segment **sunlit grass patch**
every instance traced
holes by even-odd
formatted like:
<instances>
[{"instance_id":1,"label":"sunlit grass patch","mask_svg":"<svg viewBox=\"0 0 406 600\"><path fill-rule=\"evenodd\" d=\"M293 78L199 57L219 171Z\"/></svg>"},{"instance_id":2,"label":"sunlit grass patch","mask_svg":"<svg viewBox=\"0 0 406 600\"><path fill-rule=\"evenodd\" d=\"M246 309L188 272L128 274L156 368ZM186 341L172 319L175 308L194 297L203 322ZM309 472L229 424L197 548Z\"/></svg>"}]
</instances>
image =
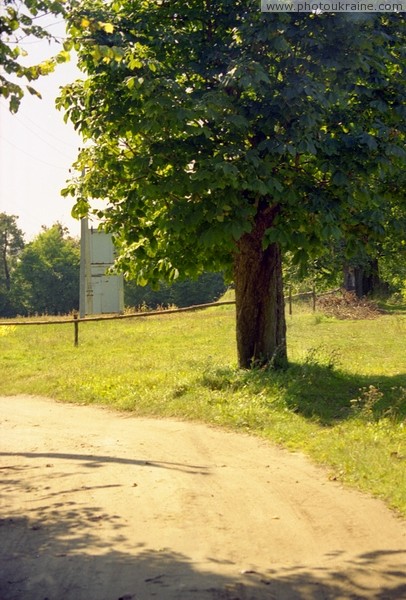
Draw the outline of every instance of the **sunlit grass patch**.
<instances>
[{"instance_id":1,"label":"sunlit grass patch","mask_svg":"<svg viewBox=\"0 0 406 600\"><path fill-rule=\"evenodd\" d=\"M238 369L235 348L235 309L231 305L196 312L124 320L81 323L79 327L79 347L73 347L73 328L71 324L15 327L11 334L0 336L1 394L38 394L81 404L99 404L145 416L171 417L197 420L258 435L289 448L306 452L315 460L328 466L331 476L385 498L389 504L406 513L406 391L406 315L397 313L366 321L346 321L323 316L302 304L294 307L293 315L287 317L290 366L285 371L275 372L265 369L247 371Z\"/></svg>"},{"instance_id":2,"label":"sunlit grass patch","mask_svg":"<svg viewBox=\"0 0 406 600\"><path fill-rule=\"evenodd\" d=\"M0 325L0 337L5 337L15 332L16 326L8 325L9 326Z\"/></svg>"}]
</instances>

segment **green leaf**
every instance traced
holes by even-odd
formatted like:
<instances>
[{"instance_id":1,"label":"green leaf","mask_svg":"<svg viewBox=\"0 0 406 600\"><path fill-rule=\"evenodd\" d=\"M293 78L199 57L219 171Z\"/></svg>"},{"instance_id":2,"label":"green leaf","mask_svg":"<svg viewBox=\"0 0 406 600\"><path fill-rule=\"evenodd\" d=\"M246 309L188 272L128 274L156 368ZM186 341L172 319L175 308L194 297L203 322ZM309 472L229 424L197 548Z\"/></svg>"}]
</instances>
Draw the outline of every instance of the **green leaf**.
<instances>
[{"instance_id":1,"label":"green leaf","mask_svg":"<svg viewBox=\"0 0 406 600\"><path fill-rule=\"evenodd\" d=\"M70 61L70 51L65 50L61 50L56 57L56 62L58 63L62 63Z\"/></svg>"},{"instance_id":2,"label":"green leaf","mask_svg":"<svg viewBox=\"0 0 406 600\"><path fill-rule=\"evenodd\" d=\"M132 58L129 62L128 64L129 68L133 70L135 69L139 69L143 67L143 63L137 58Z\"/></svg>"},{"instance_id":3,"label":"green leaf","mask_svg":"<svg viewBox=\"0 0 406 600\"><path fill-rule=\"evenodd\" d=\"M348 185L349 181L347 176L341 171L336 171L333 176L332 179L332 183L337 186L342 186L344 187Z\"/></svg>"},{"instance_id":4,"label":"green leaf","mask_svg":"<svg viewBox=\"0 0 406 600\"><path fill-rule=\"evenodd\" d=\"M386 155L389 156L394 156L402 159L406 159L406 153L405 149L399 146L392 144L387 144L386 149Z\"/></svg>"},{"instance_id":5,"label":"green leaf","mask_svg":"<svg viewBox=\"0 0 406 600\"><path fill-rule=\"evenodd\" d=\"M34 95L41 99L42 97L40 93L36 90L30 86L28 85L27 84L26 88L32 96L33 95Z\"/></svg>"},{"instance_id":6,"label":"green leaf","mask_svg":"<svg viewBox=\"0 0 406 600\"><path fill-rule=\"evenodd\" d=\"M99 22L98 24L101 29L107 33L110 34L114 32L114 26L112 23L106 22Z\"/></svg>"}]
</instances>

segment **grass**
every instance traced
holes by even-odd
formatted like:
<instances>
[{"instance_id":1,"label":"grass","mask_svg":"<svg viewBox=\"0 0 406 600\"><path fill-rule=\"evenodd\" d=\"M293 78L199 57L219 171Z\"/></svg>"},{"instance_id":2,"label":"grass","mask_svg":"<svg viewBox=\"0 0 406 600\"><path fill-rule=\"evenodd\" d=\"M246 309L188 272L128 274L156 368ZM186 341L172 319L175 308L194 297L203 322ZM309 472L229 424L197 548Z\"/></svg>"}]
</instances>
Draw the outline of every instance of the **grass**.
<instances>
[{"instance_id":1,"label":"grass","mask_svg":"<svg viewBox=\"0 0 406 600\"><path fill-rule=\"evenodd\" d=\"M316 461L328 466L332 477L382 498L392 507L406 516L406 314L396 312L368 321L336 320L295 305L293 317L288 317L289 368L280 374L263 370L243 371L236 368L234 324L234 308L229 306L207 309L197 313L187 313L118 321L92 322L80 324L79 347L73 348L73 328L71 324L59 325L0 327L0 393L7 396L20 393L37 394L81 404L100 404L142 415L198 420L259 435L291 449L304 451Z\"/></svg>"}]
</instances>

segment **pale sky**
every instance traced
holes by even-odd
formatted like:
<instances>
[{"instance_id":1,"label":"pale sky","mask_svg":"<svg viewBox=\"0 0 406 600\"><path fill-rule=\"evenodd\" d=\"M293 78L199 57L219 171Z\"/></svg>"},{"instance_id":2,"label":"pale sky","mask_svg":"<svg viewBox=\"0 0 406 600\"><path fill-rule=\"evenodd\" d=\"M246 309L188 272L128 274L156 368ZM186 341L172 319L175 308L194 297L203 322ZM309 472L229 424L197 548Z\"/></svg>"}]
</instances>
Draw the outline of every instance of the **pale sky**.
<instances>
[{"instance_id":1,"label":"pale sky","mask_svg":"<svg viewBox=\"0 0 406 600\"><path fill-rule=\"evenodd\" d=\"M59 87L82 76L73 62L59 65L55 72L38 80L32 84L42 95L42 100L28 93L24 96L19 111L14 115L9 112L7 100L0 98L0 211L19 216L17 224L24 233L26 241L30 241L36 234L40 233L42 225L50 226L58 220L68 227L71 235L78 236L80 232L80 223L70 216L73 203L73 198L63 198L60 193L70 176L69 170L77 155L81 140L72 125L63 123L63 113L55 109L55 99L59 94ZM57 52L62 47L51 48L47 41L29 40L23 46L29 53L29 64L35 64ZM51 28L58 31L58 35L64 35L63 23Z\"/></svg>"}]
</instances>

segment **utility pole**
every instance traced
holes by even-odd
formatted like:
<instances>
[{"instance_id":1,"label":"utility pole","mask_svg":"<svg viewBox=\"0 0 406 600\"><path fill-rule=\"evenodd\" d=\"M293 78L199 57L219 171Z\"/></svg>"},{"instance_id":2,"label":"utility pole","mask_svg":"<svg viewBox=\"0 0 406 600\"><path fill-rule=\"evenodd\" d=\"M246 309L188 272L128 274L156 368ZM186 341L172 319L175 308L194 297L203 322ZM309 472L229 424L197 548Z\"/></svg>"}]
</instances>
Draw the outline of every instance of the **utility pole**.
<instances>
[{"instance_id":1,"label":"utility pole","mask_svg":"<svg viewBox=\"0 0 406 600\"><path fill-rule=\"evenodd\" d=\"M86 316L86 314L93 314L93 294L91 268L91 258L90 241L88 223L88 218L86 217L81 219L81 231L80 254L80 288L79 309L80 317L82 318Z\"/></svg>"}]
</instances>

